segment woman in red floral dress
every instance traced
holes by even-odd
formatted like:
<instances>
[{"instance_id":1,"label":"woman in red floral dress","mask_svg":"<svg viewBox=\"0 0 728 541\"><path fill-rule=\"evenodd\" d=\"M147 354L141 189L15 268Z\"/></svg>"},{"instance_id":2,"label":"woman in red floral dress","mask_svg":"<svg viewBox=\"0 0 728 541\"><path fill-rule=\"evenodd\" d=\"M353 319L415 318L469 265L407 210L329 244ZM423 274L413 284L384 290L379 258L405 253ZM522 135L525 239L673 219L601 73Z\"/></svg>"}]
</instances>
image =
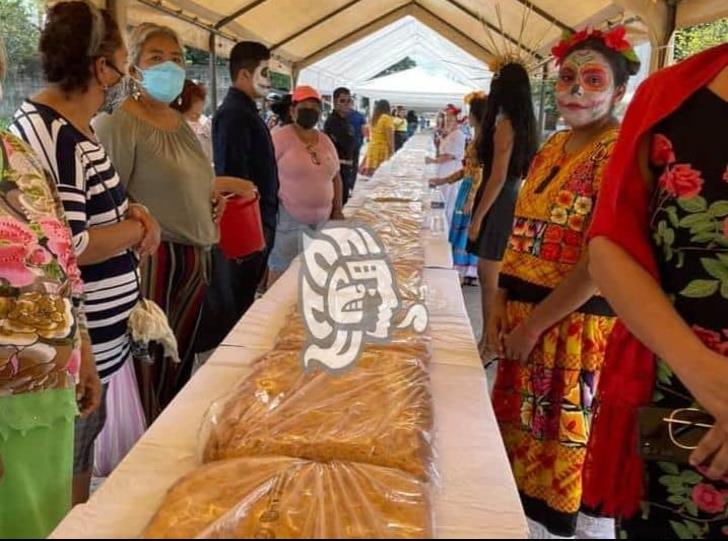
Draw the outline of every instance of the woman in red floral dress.
<instances>
[{"instance_id":1,"label":"woman in red floral dress","mask_svg":"<svg viewBox=\"0 0 728 541\"><path fill-rule=\"evenodd\" d=\"M728 538L728 285L728 84L728 43L655 75L642 86L629 109L610 167L593 228L590 248L592 274L623 321L612 334L600 392L600 405L588 463L585 500L623 519L619 522L620 538ZM644 418L652 414L668 437L663 447L677 455L642 461L637 455L638 408ZM671 419L687 422L682 431ZM644 345L628 334L627 326ZM704 423L702 431L690 422Z\"/></svg>"}]
</instances>

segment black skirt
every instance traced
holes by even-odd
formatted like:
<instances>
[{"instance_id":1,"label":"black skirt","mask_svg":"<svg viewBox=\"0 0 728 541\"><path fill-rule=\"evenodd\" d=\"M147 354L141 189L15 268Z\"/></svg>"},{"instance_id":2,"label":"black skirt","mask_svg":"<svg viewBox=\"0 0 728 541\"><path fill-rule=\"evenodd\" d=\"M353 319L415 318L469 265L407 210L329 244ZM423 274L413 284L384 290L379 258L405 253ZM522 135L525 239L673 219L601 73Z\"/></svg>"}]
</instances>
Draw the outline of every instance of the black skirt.
<instances>
[{"instance_id":1,"label":"black skirt","mask_svg":"<svg viewBox=\"0 0 728 541\"><path fill-rule=\"evenodd\" d=\"M483 221L479 235L475 241L469 241L467 247L468 252L482 259L493 261L502 261L512 230L516 202L521 184L521 179L507 179L502 189ZM482 196L483 187L481 184L474 207L476 208Z\"/></svg>"}]
</instances>

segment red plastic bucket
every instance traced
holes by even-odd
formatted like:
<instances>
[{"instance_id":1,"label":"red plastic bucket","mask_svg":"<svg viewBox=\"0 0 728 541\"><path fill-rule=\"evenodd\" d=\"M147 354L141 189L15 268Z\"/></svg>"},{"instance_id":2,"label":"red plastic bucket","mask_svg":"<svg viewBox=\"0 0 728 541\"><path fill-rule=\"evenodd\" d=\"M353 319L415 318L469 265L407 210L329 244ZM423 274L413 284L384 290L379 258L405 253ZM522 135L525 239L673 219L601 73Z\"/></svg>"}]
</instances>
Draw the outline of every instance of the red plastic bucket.
<instances>
[{"instance_id":1,"label":"red plastic bucket","mask_svg":"<svg viewBox=\"0 0 728 541\"><path fill-rule=\"evenodd\" d=\"M263 250L266 246L259 205L259 195L252 199L246 199L241 196L232 197L228 199L220 224L220 246L226 257L230 259L238 259Z\"/></svg>"}]
</instances>

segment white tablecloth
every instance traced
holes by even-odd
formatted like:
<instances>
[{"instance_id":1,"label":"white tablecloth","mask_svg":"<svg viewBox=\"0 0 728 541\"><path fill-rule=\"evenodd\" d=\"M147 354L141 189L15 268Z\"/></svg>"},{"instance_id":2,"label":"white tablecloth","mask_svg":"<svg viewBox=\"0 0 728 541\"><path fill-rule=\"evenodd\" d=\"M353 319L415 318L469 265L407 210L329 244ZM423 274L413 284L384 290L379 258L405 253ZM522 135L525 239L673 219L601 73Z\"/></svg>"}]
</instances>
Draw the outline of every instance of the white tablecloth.
<instances>
[{"instance_id":1,"label":"white tablecloth","mask_svg":"<svg viewBox=\"0 0 728 541\"><path fill-rule=\"evenodd\" d=\"M426 247L426 265L430 267L424 272L433 341L431 377L434 404L437 466L441 477L433 493L435 531L437 538L527 538L527 526L489 398L486 377L478 356L457 273L453 269L449 246L443 236L425 232L422 237ZM138 536L159 506L167 489L178 479L198 465L199 430L208 408L216 400L226 395L236 383L248 375L255 360L272 347L286 316L297 301L299 263L294 263L272 288L256 302L208 361L157 420L114 472L94 494L88 504L77 506L53 533L52 538L126 538Z\"/></svg>"},{"instance_id":2,"label":"white tablecloth","mask_svg":"<svg viewBox=\"0 0 728 541\"><path fill-rule=\"evenodd\" d=\"M488 396L486 379L476 351L472 331L465 310L457 274L453 270L429 269L424 272L430 298L433 353L431 376L435 413L436 451L441 480L434 493L435 532L438 538L485 537L517 538L526 536L526 524ZM76 507L53 534L53 538L134 537L140 533L159 505L166 491L178 478L196 467L200 426L210 404L227 393L233 385L250 373L250 364L272 346L286 315L295 304L298 267L294 266L255 304L221 346L153 425L117 469L96 492L88 504Z\"/></svg>"}]
</instances>

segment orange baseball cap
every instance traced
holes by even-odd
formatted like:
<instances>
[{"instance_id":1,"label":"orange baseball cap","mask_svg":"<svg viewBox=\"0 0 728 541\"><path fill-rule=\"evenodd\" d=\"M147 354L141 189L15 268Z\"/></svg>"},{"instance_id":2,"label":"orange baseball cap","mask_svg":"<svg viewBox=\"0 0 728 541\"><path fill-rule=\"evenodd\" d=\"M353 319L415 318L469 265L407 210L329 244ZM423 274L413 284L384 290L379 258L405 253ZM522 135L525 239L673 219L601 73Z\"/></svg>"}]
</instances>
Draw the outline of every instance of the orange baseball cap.
<instances>
[{"instance_id":1,"label":"orange baseball cap","mask_svg":"<svg viewBox=\"0 0 728 541\"><path fill-rule=\"evenodd\" d=\"M318 91L314 88L310 86L302 85L295 88L293 93L292 100L295 103L297 103L311 99L316 100L320 102L322 101L321 97Z\"/></svg>"}]
</instances>

